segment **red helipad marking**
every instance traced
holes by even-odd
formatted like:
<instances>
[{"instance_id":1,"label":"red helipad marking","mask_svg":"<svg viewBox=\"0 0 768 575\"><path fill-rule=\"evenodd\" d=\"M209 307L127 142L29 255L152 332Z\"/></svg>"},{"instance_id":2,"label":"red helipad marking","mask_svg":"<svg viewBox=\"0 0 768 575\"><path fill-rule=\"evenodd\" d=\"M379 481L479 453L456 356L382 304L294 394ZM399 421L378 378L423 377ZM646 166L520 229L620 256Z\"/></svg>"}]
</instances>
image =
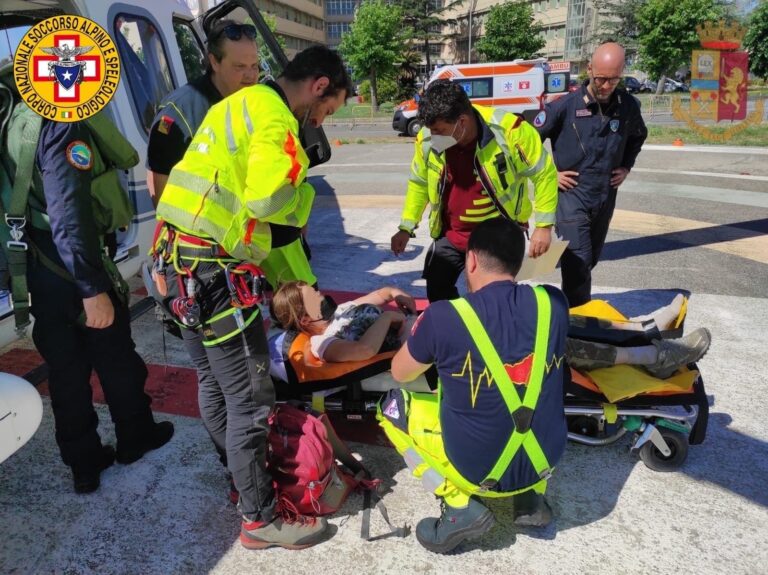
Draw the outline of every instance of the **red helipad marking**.
<instances>
[{"instance_id":1,"label":"red helipad marking","mask_svg":"<svg viewBox=\"0 0 768 575\"><path fill-rule=\"evenodd\" d=\"M148 376L144 390L152 399L151 407L154 412L193 417L200 417L197 399L197 376L194 369L182 367L147 364ZM347 440L380 445L389 445L385 437L370 413L362 416L361 421L347 420L345 414L332 411L329 415L337 428L340 436ZM38 351L18 348L0 355L0 371L22 376L43 364L43 360ZM332 295L336 301L340 303L358 298L363 294L356 292L326 290L325 294ZM95 372L90 379L93 390L93 400L97 403L105 404L103 392ZM49 395L48 382L44 381L37 388L42 395ZM418 310L422 310L428 305L425 299L416 300Z\"/></svg>"}]
</instances>

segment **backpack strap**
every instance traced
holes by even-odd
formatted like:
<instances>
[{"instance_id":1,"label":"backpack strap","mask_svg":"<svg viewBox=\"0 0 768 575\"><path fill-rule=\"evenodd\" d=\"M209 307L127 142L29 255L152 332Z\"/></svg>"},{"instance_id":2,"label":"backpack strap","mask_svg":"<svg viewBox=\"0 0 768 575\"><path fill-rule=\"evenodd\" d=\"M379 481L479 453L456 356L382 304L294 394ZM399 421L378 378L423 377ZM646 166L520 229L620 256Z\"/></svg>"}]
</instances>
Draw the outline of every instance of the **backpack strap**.
<instances>
[{"instance_id":1,"label":"backpack strap","mask_svg":"<svg viewBox=\"0 0 768 575\"><path fill-rule=\"evenodd\" d=\"M348 447L338 436L326 413L315 416L324 424L328 440L333 449L334 457L355 473L355 479L364 491L363 515L361 526L361 538L368 542L393 537L407 537L410 533L409 526L394 527L389 518L387 509L378 493L380 479L372 479L370 473L361 462L356 459ZM370 519L371 509L376 506L390 530L386 533L370 537ZM375 497L375 505L373 501Z\"/></svg>"},{"instance_id":2,"label":"backpack strap","mask_svg":"<svg viewBox=\"0 0 768 575\"><path fill-rule=\"evenodd\" d=\"M25 334L26 328L30 325L29 298L26 274L28 242L23 242L29 196L32 185L35 166L35 157L43 120L40 115L30 112L20 134L21 142L10 198L5 206L0 197L0 239L4 246L8 262L11 292L17 334L21 336Z\"/></svg>"}]
</instances>

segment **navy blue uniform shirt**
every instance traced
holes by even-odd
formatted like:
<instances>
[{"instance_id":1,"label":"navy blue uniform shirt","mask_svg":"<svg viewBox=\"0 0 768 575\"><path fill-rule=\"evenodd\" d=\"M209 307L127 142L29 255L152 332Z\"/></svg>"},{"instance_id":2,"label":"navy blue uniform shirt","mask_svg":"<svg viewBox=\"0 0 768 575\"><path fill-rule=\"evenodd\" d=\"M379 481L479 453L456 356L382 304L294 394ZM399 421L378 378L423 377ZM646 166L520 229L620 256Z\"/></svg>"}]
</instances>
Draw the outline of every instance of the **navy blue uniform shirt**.
<instances>
[{"instance_id":1,"label":"navy blue uniform shirt","mask_svg":"<svg viewBox=\"0 0 768 575\"><path fill-rule=\"evenodd\" d=\"M551 103L534 120L534 125L538 130L543 140L550 138L554 161L558 171L575 171L579 173L577 186L568 192L576 194L588 204L598 203L607 196L611 189L610 182L612 170L619 167L632 168L647 136L647 129L642 118L639 101L622 89L615 89L608 104L600 105L588 91L585 83L579 90L562 97Z\"/></svg>"},{"instance_id":2,"label":"navy blue uniform shirt","mask_svg":"<svg viewBox=\"0 0 768 575\"><path fill-rule=\"evenodd\" d=\"M440 418L445 452L451 462L465 479L477 484L484 480L499 458L514 429L513 420L498 388L458 313L448 301L438 301L430 305L422 315L407 342L408 350L416 361L426 364L436 364L442 387ZM465 297L478 316L512 378L515 390L522 401L528 381L526 376L532 364L537 320L537 305L532 286L499 280ZM563 380L565 341L568 328L568 304L561 290L551 286L544 286L551 300L551 322L543 385L532 423L532 430L552 466L559 460L565 448L567 433L563 407ZM506 492L526 487L540 480L527 456L521 448L500 480L498 491Z\"/></svg>"},{"instance_id":3,"label":"navy blue uniform shirt","mask_svg":"<svg viewBox=\"0 0 768 575\"><path fill-rule=\"evenodd\" d=\"M88 143L87 128L79 122L65 123L44 121L41 132L36 155L37 166L41 172L46 208L50 221L52 235L34 229L30 230L34 240L41 250L68 271L74 279L79 293L84 299L112 289L112 283L102 264L99 235L94 223L90 190L93 151Z\"/></svg>"}]
</instances>

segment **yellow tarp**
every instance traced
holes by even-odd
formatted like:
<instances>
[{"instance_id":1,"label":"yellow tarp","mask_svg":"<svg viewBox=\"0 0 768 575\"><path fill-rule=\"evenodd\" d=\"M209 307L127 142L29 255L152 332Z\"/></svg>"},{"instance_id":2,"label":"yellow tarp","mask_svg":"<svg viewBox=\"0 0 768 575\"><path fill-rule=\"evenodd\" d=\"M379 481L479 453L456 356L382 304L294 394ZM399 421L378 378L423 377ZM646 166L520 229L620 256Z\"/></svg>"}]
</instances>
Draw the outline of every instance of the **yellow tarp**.
<instances>
[{"instance_id":1,"label":"yellow tarp","mask_svg":"<svg viewBox=\"0 0 768 575\"><path fill-rule=\"evenodd\" d=\"M589 376L607 399L612 403L647 393L667 392L684 393L689 391L699 374L698 371L685 370L665 380L655 378L642 369L629 365L617 365L609 368L597 369L589 372Z\"/></svg>"}]
</instances>

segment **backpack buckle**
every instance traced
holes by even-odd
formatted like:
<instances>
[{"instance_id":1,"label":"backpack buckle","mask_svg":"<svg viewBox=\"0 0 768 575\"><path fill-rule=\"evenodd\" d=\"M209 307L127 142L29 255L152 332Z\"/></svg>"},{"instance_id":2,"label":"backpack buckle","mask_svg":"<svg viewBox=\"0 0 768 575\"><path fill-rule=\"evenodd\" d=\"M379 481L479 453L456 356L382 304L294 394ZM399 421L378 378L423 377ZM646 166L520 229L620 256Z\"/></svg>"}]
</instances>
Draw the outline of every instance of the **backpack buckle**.
<instances>
[{"instance_id":1,"label":"backpack buckle","mask_svg":"<svg viewBox=\"0 0 768 575\"><path fill-rule=\"evenodd\" d=\"M17 217L5 213L5 222L10 229L10 235L12 239L6 242L7 247L12 250L17 250L26 251L28 248L28 244L22 240L26 223L26 218L23 216Z\"/></svg>"}]
</instances>

